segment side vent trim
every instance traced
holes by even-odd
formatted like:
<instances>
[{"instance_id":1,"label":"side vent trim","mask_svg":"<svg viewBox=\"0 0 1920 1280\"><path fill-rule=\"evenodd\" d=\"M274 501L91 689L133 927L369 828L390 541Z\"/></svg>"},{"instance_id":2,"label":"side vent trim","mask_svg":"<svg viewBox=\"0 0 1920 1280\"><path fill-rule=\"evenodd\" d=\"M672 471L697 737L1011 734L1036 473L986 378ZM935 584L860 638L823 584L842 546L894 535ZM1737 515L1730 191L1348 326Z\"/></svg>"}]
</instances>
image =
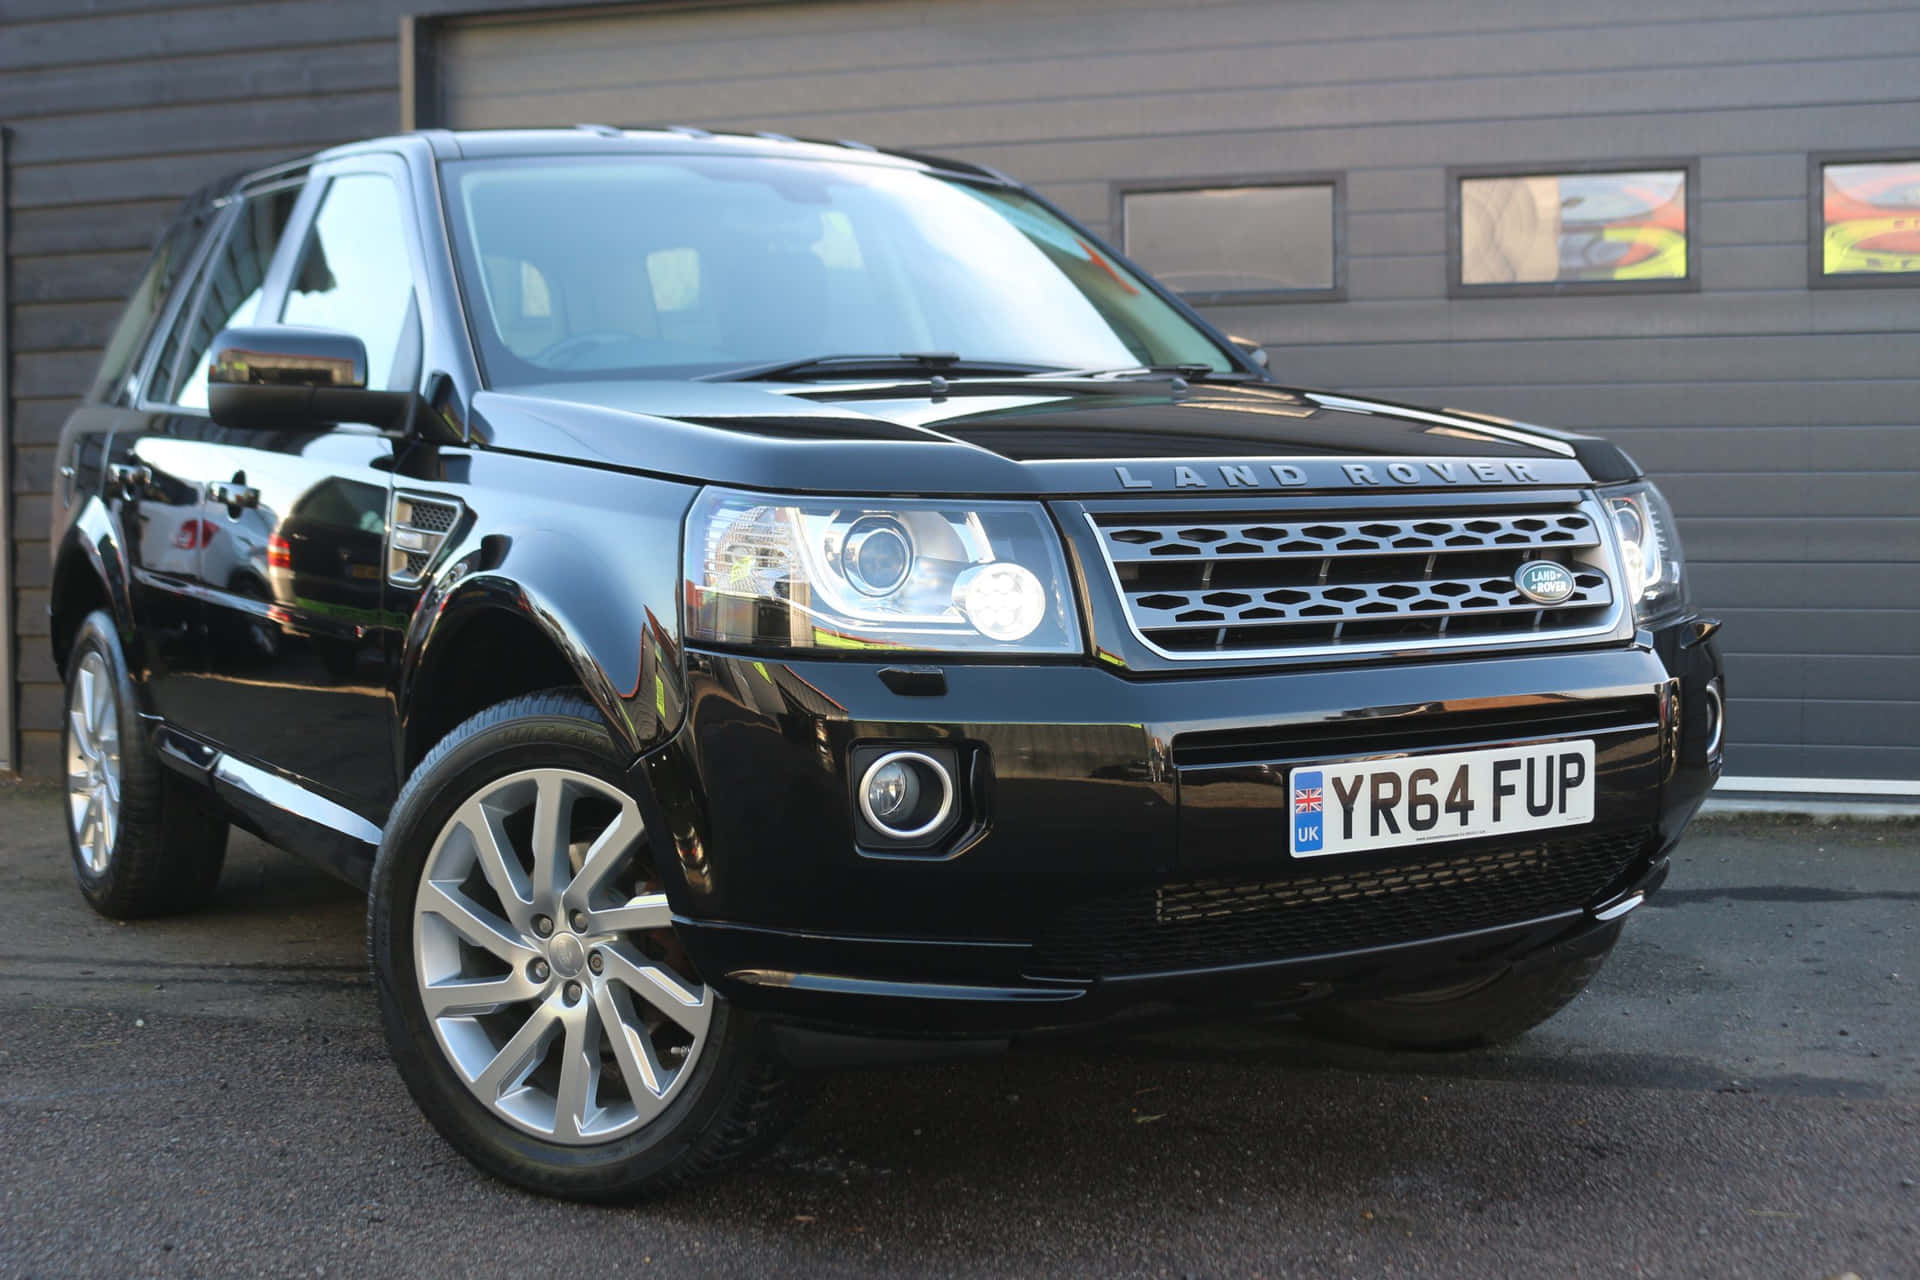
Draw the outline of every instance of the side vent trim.
<instances>
[{"instance_id":1,"label":"side vent trim","mask_svg":"<svg viewBox=\"0 0 1920 1280\"><path fill-rule=\"evenodd\" d=\"M449 541L464 512L463 505L454 499L395 490L392 497L389 524L388 580L393 585L405 588L416 588L425 582L436 560Z\"/></svg>"}]
</instances>

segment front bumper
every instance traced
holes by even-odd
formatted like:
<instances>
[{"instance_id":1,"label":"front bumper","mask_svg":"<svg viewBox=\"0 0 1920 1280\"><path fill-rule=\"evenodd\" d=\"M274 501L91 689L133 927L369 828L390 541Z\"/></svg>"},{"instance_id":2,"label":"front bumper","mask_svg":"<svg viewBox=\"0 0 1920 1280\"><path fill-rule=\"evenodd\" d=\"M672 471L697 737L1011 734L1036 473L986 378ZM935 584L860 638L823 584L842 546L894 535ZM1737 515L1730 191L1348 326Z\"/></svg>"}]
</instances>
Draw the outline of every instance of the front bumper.
<instances>
[{"instance_id":1,"label":"front bumper","mask_svg":"<svg viewBox=\"0 0 1920 1280\"><path fill-rule=\"evenodd\" d=\"M730 1001L786 1022L863 1035L946 1038L1007 1036L1083 1026L1158 1008L1246 1007L1428 987L1610 938L1619 917L1665 876L1667 853L1711 787L1720 762L1707 756L1706 685L1721 674L1709 627L1691 621L1602 649L1227 675L1128 678L1086 665L944 664L943 695L896 694L870 661L765 661L718 653L690 653L690 716L677 738L636 765L635 789L650 811L678 930L698 970ZM1291 764L1584 736L1597 744L1595 821L1549 833L1328 859L1338 867L1294 862L1285 851ZM859 848L847 761L855 743L949 744L979 763L976 829L955 856L898 857ZM1168 912L1197 893L1221 898L1220 911Z\"/></svg>"}]
</instances>

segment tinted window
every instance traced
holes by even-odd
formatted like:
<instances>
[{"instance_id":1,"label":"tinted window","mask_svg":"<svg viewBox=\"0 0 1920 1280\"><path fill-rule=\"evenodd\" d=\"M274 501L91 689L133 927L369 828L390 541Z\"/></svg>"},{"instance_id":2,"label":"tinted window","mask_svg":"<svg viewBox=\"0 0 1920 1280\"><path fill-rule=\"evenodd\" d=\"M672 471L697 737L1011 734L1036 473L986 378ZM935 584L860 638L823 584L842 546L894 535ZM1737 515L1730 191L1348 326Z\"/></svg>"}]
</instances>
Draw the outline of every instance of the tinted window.
<instances>
[{"instance_id":1,"label":"tinted window","mask_svg":"<svg viewBox=\"0 0 1920 1280\"><path fill-rule=\"evenodd\" d=\"M1884 278L1906 275L1920 281L1920 158L1886 162L1830 164L1822 165L1823 209L1822 274L1830 277L1855 275Z\"/></svg>"},{"instance_id":2,"label":"tinted window","mask_svg":"<svg viewBox=\"0 0 1920 1280\"><path fill-rule=\"evenodd\" d=\"M1460 183L1461 284L1465 285L1546 284L1681 280L1690 275L1685 170L1667 170L1465 178Z\"/></svg>"},{"instance_id":3,"label":"tinted window","mask_svg":"<svg viewBox=\"0 0 1920 1280\"><path fill-rule=\"evenodd\" d=\"M181 312L168 336L149 393L154 400L196 408L207 406L206 382L209 350L215 336L224 328L253 322L266 272L297 198L298 188L291 187L247 198L220 249L203 272L203 286L196 302Z\"/></svg>"},{"instance_id":4,"label":"tinted window","mask_svg":"<svg viewBox=\"0 0 1920 1280\"><path fill-rule=\"evenodd\" d=\"M760 158L643 157L456 163L443 166L464 288L492 386L522 384L564 377L681 377L820 355L948 351L969 359L1100 370L1188 362L1226 370L1232 363L1204 333L1050 210L1017 190L886 165Z\"/></svg>"},{"instance_id":5,"label":"tinted window","mask_svg":"<svg viewBox=\"0 0 1920 1280\"><path fill-rule=\"evenodd\" d=\"M146 270L133 291L108 342L89 397L110 403L123 404L131 402L137 373L134 363L162 306L175 287L207 227L212 210L204 206L177 220L161 239Z\"/></svg>"},{"instance_id":6,"label":"tinted window","mask_svg":"<svg viewBox=\"0 0 1920 1280\"><path fill-rule=\"evenodd\" d=\"M324 328L355 334L366 344L369 388L408 387L418 378L412 360L398 361L405 336L410 336L419 324L413 310L412 271L406 245L399 194L393 182L379 174L352 174L331 180L290 283L280 316L283 323Z\"/></svg>"},{"instance_id":7,"label":"tinted window","mask_svg":"<svg viewBox=\"0 0 1920 1280\"><path fill-rule=\"evenodd\" d=\"M1335 187L1330 183L1302 185L1236 187L1126 193L1122 198L1125 252L1171 287L1191 296L1329 290L1335 287L1334 217Z\"/></svg>"}]
</instances>

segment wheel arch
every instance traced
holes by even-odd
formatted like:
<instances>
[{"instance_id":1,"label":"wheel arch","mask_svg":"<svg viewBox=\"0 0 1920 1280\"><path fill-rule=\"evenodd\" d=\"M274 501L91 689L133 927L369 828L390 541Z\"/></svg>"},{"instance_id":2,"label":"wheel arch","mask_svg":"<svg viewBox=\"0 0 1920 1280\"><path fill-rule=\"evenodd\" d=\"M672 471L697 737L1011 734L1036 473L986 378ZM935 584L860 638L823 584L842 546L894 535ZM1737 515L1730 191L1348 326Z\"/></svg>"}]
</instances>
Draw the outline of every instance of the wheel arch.
<instances>
[{"instance_id":1,"label":"wheel arch","mask_svg":"<svg viewBox=\"0 0 1920 1280\"><path fill-rule=\"evenodd\" d=\"M591 597L580 579L579 560L567 556L559 594L542 591L498 571L455 575L452 583L423 600L408 634L399 681L400 770L403 779L445 734L481 710L515 696L567 685L578 686L597 707L618 744L636 758L670 738L684 716L684 684L677 647L658 625L654 612L629 601L626 608L603 592Z\"/></svg>"},{"instance_id":2,"label":"wheel arch","mask_svg":"<svg viewBox=\"0 0 1920 1280\"><path fill-rule=\"evenodd\" d=\"M89 497L54 550L48 605L51 649L56 668L63 671L81 622L95 609L107 608L114 618L130 663L137 663L138 638L132 626L125 556L108 512L97 497Z\"/></svg>"}]
</instances>

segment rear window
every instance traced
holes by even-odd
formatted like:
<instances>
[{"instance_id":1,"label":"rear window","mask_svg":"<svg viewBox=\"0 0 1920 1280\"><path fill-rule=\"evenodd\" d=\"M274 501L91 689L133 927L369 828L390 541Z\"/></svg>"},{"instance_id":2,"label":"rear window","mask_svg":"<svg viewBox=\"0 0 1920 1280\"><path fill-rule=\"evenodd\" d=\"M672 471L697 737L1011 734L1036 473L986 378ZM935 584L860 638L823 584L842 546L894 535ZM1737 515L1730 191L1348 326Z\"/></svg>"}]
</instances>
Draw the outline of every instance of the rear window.
<instances>
[{"instance_id":1,"label":"rear window","mask_svg":"<svg viewBox=\"0 0 1920 1280\"><path fill-rule=\"evenodd\" d=\"M146 268L132 293L108 342L88 399L115 404L130 404L137 389L136 359L143 348L161 309L178 284L211 220L212 206L206 204L182 214L162 236Z\"/></svg>"}]
</instances>

